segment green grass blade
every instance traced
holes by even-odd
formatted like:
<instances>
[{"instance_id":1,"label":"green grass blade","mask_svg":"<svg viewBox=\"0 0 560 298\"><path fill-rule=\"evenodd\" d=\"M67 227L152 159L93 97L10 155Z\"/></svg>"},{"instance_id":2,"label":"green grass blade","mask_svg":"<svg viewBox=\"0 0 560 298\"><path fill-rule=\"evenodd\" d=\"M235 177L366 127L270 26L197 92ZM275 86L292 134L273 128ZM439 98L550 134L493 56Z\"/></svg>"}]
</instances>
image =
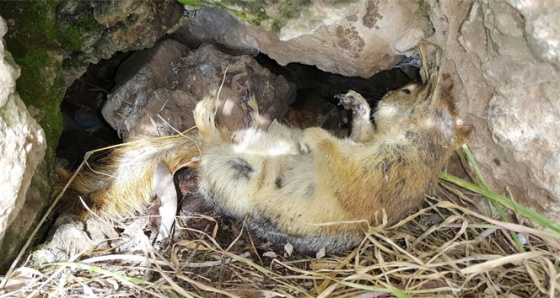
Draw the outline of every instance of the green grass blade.
<instances>
[{"instance_id":1,"label":"green grass blade","mask_svg":"<svg viewBox=\"0 0 560 298\"><path fill-rule=\"evenodd\" d=\"M488 190L447 173L441 173L440 178L444 180L455 184L463 188L479 194L508 208L514 211L518 214L536 223L548 228L557 233L560 233L560 225L533 210L516 203L506 197Z\"/></svg>"},{"instance_id":2,"label":"green grass blade","mask_svg":"<svg viewBox=\"0 0 560 298\"><path fill-rule=\"evenodd\" d=\"M462 148L466 156L469 163L474 170L483 187L488 190L490 190L490 189L479 167L477 162L469 148L465 143L463 146L462 144Z\"/></svg>"}]
</instances>

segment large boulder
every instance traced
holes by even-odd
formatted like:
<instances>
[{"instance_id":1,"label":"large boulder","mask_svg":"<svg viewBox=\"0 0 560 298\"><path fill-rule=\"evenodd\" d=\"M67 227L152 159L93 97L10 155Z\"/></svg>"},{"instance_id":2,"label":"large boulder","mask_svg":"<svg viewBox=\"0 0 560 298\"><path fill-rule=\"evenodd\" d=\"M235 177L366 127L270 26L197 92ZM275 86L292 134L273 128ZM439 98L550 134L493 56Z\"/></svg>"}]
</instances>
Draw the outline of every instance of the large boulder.
<instances>
[{"instance_id":1,"label":"large boulder","mask_svg":"<svg viewBox=\"0 0 560 298\"><path fill-rule=\"evenodd\" d=\"M430 17L436 32L434 40L446 49L446 68L457 84L453 91L460 109L477 128L469 144L494 191L503 193L560 221L560 127L560 101L558 101L560 72L560 42L560 3L556 1L529 2L525 1L431 1Z\"/></svg>"},{"instance_id":2,"label":"large boulder","mask_svg":"<svg viewBox=\"0 0 560 298\"><path fill-rule=\"evenodd\" d=\"M340 2L311 0L313 1L282 1L266 4L262 9L266 15L258 27L241 25L229 12L210 8L203 9L183 28L177 33L190 42L198 41L219 43L235 50L254 51L261 51L282 65L294 62L313 65L324 71L350 76L370 77L381 70L393 67L404 55L411 55L419 40L431 34L428 20L422 2L401 0L393 1L354 0ZM251 3L241 2L232 9L254 7Z\"/></svg>"},{"instance_id":3,"label":"large boulder","mask_svg":"<svg viewBox=\"0 0 560 298\"><path fill-rule=\"evenodd\" d=\"M23 208L25 202L28 195L28 189L35 173L44 156L46 148L45 136L43 131L37 122L30 114L16 91L16 80L20 75L20 69L15 63L10 53L6 50L3 38L0 47L0 168L2 172L0 176L0 192L2 196L0 203L0 238L3 248L3 255L0 259L0 262L3 266L4 259L17 249L17 245L20 239L16 240L9 237L4 237L9 226L15 224L19 225L10 229L19 231L19 235L12 236L24 236L35 218L37 210L29 210ZM0 16L0 37L4 36L7 32L6 22ZM14 223L15 217L20 216L20 220ZM6 243L11 249L5 249ZM43 204L35 204L35 206L43 206ZM25 215L19 214L23 210Z\"/></svg>"}]
</instances>

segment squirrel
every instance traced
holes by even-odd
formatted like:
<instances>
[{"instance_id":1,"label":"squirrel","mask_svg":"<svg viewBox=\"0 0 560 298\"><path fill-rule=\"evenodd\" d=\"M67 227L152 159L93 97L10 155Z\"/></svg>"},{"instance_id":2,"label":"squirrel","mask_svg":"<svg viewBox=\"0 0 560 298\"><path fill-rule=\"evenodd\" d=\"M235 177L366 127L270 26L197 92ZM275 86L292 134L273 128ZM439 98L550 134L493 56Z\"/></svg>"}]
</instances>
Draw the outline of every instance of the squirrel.
<instances>
[{"instance_id":1,"label":"squirrel","mask_svg":"<svg viewBox=\"0 0 560 298\"><path fill-rule=\"evenodd\" d=\"M278 245L289 243L300 253L313 253L323 249L331 253L341 252L357 246L363 239L368 226L396 223L421 204L425 195L437 182L439 173L455 150L467 140L472 130L471 126L463 124L458 115L452 98L439 83L441 75L431 74L424 84L413 83L389 92L382 98L373 114L374 123L370 121L371 110L365 99L353 90L338 96L341 106L352 111L352 130L349 137L342 139L319 127L300 129L292 128L275 121L266 129L258 126L258 111L255 97L247 93L239 100L245 112L245 129L233 133L216 123L216 114L220 107L219 101L209 96L199 101L193 112L198 135L189 135L199 139L202 145L198 148L193 140L180 135L164 138L143 138L113 150L104 165L89 172L80 173L72 183L70 194L82 194L91 211L105 218L131 216L145 210L157 193L151 181L164 163L171 174L185 166L195 168L198 174L198 193L207 204L224 214L239 219L247 219L249 229L259 237Z\"/></svg>"}]
</instances>

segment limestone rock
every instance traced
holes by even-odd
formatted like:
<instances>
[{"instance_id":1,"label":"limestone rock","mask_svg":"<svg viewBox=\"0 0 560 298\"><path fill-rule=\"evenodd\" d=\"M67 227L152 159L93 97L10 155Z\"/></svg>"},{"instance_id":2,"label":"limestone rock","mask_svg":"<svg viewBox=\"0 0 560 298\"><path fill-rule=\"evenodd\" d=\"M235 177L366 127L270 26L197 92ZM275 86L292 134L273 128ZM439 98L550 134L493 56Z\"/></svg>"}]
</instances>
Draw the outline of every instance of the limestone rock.
<instances>
[{"instance_id":1,"label":"limestone rock","mask_svg":"<svg viewBox=\"0 0 560 298\"><path fill-rule=\"evenodd\" d=\"M53 234L49 240L32 253L32 259L38 264L51 263L69 259L71 257L84 251L96 249L106 249L110 247L111 240L118 239L119 235L111 224L95 217L90 217L84 222L70 215L61 215L56 221Z\"/></svg>"},{"instance_id":2,"label":"limestone rock","mask_svg":"<svg viewBox=\"0 0 560 298\"><path fill-rule=\"evenodd\" d=\"M279 36L270 32L257 31L254 35L259 44L259 49L282 65L292 62L297 62L316 66L322 70L349 76L368 77L381 70L391 68L404 55L410 55L412 50L416 47L419 40L427 35L428 23L426 16L421 14L418 2L414 1L381 1L363 0L340 2L312 1L308 9L299 14L297 18L290 20Z\"/></svg>"},{"instance_id":3,"label":"limestone rock","mask_svg":"<svg viewBox=\"0 0 560 298\"><path fill-rule=\"evenodd\" d=\"M184 55L188 49L183 45L172 40L168 40L151 49L135 53L121 65L115 79L117 85L108 97L102 111L104 117L111 126L122 136L126 137L138 135L159 135L156 133L142 132L146 130L156 129L151 123L151 121L161 122L157 115L165 115L170 108L175 109L173 102L168 104L167 99L154 95L154 91L167 86L172 83L168 78L170 74L178 69L173 66L179 64L180 57ZM147 114L143 109L152 101L158 102L160 106L151 114ZM170 120L173 127L179 126L177 121L181 118ZM172 129L168 125L167 130Z\"/></svg>"},{"instance_id":4,"label":"limestone rock","mask_svg":"<svg viewBox=\"0 0 560 298\"><path fill-rule=\"evenodd\" d=\"M551 63L560 64L560 23L557 21L560 14L560 2L554 0L538 1L508 0L508 3L519 11L525 22L525 30L529 47L533 50L535 56Z\"/></svg>"},{"instance_id":5,"label":"limestone rock","mask_svg":"<svg viewBox=\"0 0 560 298\"><path fill-rule=\"evenodd\" d=\"M45 153L46 147L44 132L35 120L31 116L15 89L16 81L20 74L20 69L15 63L10 53L5 50L3 39L0 45L0 168L3 172L0 176L0 192L4 198L0 202L0 239L4 237L5 231L20 211L26 199L27 191L37 167L42 160ZM7 31L6 22L0 16L0 36L4 36Z\"/></svg>"},{"instance_id":6,"label":"limestone rock","mask_svg":"<svg viewBox=\"0 0 560 298\"><path fill-rule=\"evenodd\" d=\"M237 102L247 90L257 98L262 118L262 125L266 126L274 119L279 119L286 113L288 106L295 98L295 88L282 77L274 75L260 65L250 56L230 56L221 52L211 45L205 45L195 51L187 53L186 47L174 40L166 40L153 49L137 53L122 65L116 79L118 83L103 108L103 117L125 138L144 135L158 136L171 134L193 127L192 111L197 101L207 96L216 96L225 101L222 112L219 116L220 121L233 129L242 125L243 115Z\"/></svg>"},{"instance_id":7,"label":"limestone rock","mask_svg":"<svg viewBox=\"0 0 560 298\"><path fill-rule=\"evenodd\" d=\"M278 33L270 30L273 26L264 21L260 23L260 27L240 25L232 19L231 14L214 9L204 9L182 30L195 35L199 40L217 42L231 49L259 50L283 65L294 62L317 66L320 70L350 76L369 77L381 70L390 68L405 55L411 55L419 40L428 35L430 30L427 16L421 10L421 5L415 1L400 0L396 1L356 0L340 2L313 0L299 3L296 9L290 8L286 1L278 1L274 3L268 3L262 8L268 19L282 25ZM208 17L218 15L222 17L219 22L209 22ZM250 4L240 2L241 6Z\"/></svg>"},{"instance_id":8,"label":"limestone rock","mask_svg":"<svg viewBox=\"0 0 560 298\"><path fill-rule=\"evenodd\" d=\"M558 28L557 23L550 27L537 29L536 25L560 19L560 11L553 5L545 8L544 4L528 5L528 1L430 1L432 14L431 19L436 32L434 40L447 50L446 67L456 83L454 93L460 109L476 127L470 146L493 189L507 195L511 194L515 200L535 208L560 222L560 125L560 104L557 99L560 88L560 71L558 60L560 50L556 47L559 34L551 36L547 33Z\"/></svg>"}]
</instances>

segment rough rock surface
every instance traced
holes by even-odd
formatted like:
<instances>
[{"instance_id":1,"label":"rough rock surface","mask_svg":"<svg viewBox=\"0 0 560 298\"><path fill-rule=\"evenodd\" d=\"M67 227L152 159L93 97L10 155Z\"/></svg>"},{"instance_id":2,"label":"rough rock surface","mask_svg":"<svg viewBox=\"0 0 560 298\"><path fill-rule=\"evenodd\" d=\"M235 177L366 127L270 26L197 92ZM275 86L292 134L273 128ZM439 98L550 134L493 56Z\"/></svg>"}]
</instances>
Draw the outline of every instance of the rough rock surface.
<instances>
[{"instance_id":1,"label":"rough rock surface","mask_svg":"<svg viewBox=\"0 0 560 298\"><path fill-rule=\"evenodd\" d=\"M193 52L188 52L185 46L173 40L166 40L153 49L134 54L120 68L116 78L118 84L108 98L103 108L103 116L125 139L136 136L147 135L156 136L172 134L193 127L192 110L197 101L207 96L216 96L219 91L219 98L225 101L219 121L234 129L242 125L243 114L236 102L249 90L257 99L262 118L262 125L266 126L273 119L278 119L286 113L288 106L295 98L295 88L282 77L272 74L260 65L250 56L232 56L222 53L212 45L205 45Z\"/></svg>"},{"instance_id":2,"label":"rough rock surface","mask_svg":"<svg viewBox=\"0 0 560 298\"><path fill-rule=\"evenodd\" d=\"M350 76L368 77L381 70L390 68L405 55L410 55L420 39L428 35L429 29L427 16L421 12L421 7L418 2L402 0L396 1L382 1L361 0L357 1L345 1L340 3L321 1L312 1L300 11L281 28L279 34L262 28L241 26L228 12L209 8L201 10L186 26L179 31L180 35L192 34L195 40L220 43L231 49L241 49L247 51L256 49L266 54L282 65L294 62L317 66L320 70ZM272 4L266 9L268 14L273 14ZM208 21L212 18L218 18L218 22Z\"/></svg>"},{"instance_id":3,"label":"rough rock surface","mask_svg":"<svg viewBox=\"0 0 560 298\"><path fill-rule=\"evenodd\" d=\"M560 23L557 21L560 13L560 2L553 0L537 1L511 0L506 1L513 7L516 8L523 17L528 44L535 56L543 60L551 63L560 64Z\"/></svg>"},{"instance_id":4,"label":"rough rock surface","mask_svg":"<svg viewBox=\"0 0 560 298\"><path fill-rule=\"evenodd\" d=\"M557 98L560 91L560 70L558 59L560 52L558 45L559 32L560 4L556 1L533 2L525 1L431 1L431 17L436 33L434 40L447 49L447 67L457 83L453 93L458 100L460 110L468 116L468 121L477 127L470 146L493 189L506 195L510 193L515 200L536 208L560 222L560 122L560 103Z\"/></svg>"},{"instance_id":5,"label":"rough rock surface","mask_svg":"<svg viewBox=\"0 0 560 298\"><path fill-rule=\"evenodd\" d=\"M20 74L20 70L13 60L10 53L5 51L3 39L0 45L0 168L3 172L0 176L0 192L2 196L0 203L0 240L4 237L5 231L20 211L26 199L27 191L37 167L42 160L46 149L45 137L43 131L36 121L31 116L15 89L16 81ZM0 36L3 37L7 31L6 22L0 17Z\"/></svg>"},{"instance_id":6,"label":"rough rock surface","mask_svg":"<svg viewBox=\"0 0 560 298\"><path fill-rule=\"evenodd\" d=\"M210 7L202 9L196 13L188 23L180 28L174 33L174 37L191 48L197 48L204 43L213 44L217 46L221 46L221 49L227 49L237 53L254 54L258 54L258 46L257 42L249 33L249 27L243 23L228 11L215 8Z\"/></svg>"},{"instance_id":7,"label":"rough rock surface","mask_svg":"<svg viewBox=\"0 0 560 298\"><path fill-rule=\"evenodd\" d=\"M259 49L282 65L293 62L315 65L322 70L349 76L368 77L383 69L387 69L393 66L404 55L409 55L420 39L428 35L428 21L426 16L421 13L419 2L402 0L395 1L363 0L361 1L328 2L322 1L312 1L307 10L300 13L298 18L289 21L287 25L283 27L279 36L268 32L260 31L253 34L259 45Z\"/></svg>"},{"instance_id":8,"label":"rough rock surface","mask_svg":"<svg viewBox=\"0 0 560 298\"><path fill-rule=\"evenodd\" d=\"M128 51L145 49L150 47L164 35L174 31L182 21L180 4L174 0L152 1L131 0L109 1L95 1L61 0L58 6L57 17L57 24L63 37L63 47L70 51L73 63L66 65L66 81L67 87L85 71L85 67L90 63L95 63L101 59L105 59L119 51Z\"/></svg>"},{"instance_id":9,"label":"rough rock surface","mask_svg":"<svg viewBox=\"0 0 560 298\"><path fill-rule=\"evenodd\" d=\"M101 249L106 249L110 247L111 240L118 239L119 235L111 224L94 217L90 217L84 222L77 220L71 216L67 215L63 215L57 219L54 229L55 231L46 243L32 253L32 259L39 264L50 263L68 259L86 250Z\"/></svg>"}]
</instances>

